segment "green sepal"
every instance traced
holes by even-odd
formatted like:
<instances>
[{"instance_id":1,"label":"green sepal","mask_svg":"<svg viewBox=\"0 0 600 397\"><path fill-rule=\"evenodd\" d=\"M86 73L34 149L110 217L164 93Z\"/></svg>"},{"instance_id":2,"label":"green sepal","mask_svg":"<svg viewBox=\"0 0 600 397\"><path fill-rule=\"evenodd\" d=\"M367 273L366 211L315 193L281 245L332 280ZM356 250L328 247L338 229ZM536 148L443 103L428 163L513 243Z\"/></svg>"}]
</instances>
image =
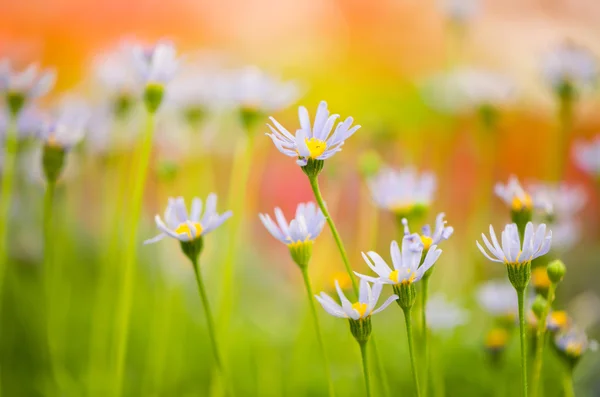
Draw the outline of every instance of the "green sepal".
<instances>
[{"instance_id":1,"label":"green sepal","mask_svg":"<svg viewBox=\"0 0 600 397\"><path fill-rule=\"evenodd\" d=\"M312 240L308 240L303 242L290 244L288 246L292 258L297 265L302 268L308 266L310 260L312 256L313 246L314 242Z\"/></svg>"},{"instance_id":2,"label":"green sepal","mask_svg":"<svg viewBox=\"0 0 600 397\"><path fill-rule=\"evenodd\" d=\"M203 249L203 237L201 236L193 240L187 241L180 241L180 245L185 255L191 260L193 264L196 264L199 256Z\"/></svg>"},{"instance_id":3,"label":"green sepal","mask_svg":"<svg viewBox=\"0 0 600 397\"><path fill-rule=\"evenodd\" d=\"M367 316L366 318L361 318L357 320L349 319L349 323L351 332L354 337L358 343L366 343L371 335L372 330L371 317Z\"/></svg>"},{"instance_id":4,"label":"green sepal","mask_svg":"<svg viewBox=\"0 0 600 397\"><path fill-rule=\"evenodd\" d=\"M531 262L529 261L524 263L510 264L506 265L509 280L513 286L517 290L524 290L528 286L531 276Z\"/></svg>"},{"instance_id":5,"label":"green sepal","mask_svg":"<svg viewBox=\"0 0 600 397\"><path fill-rule=\"evenodd\" d=\"M15 117L18 115L24 106L26 97L23 93L14 91L10 91L6 93L6 100L9 111L12 116Z\"/></svg>"},{"instance_id":6,"label":"green sepal","mask_svg":"<svg viewBox=\"0 0 600 397\"><path fill-rule=\"evenodd\" d=\"M42 159L42 163L45 176L48 182L55 183L58 179L65 165L66 151L63 147L54 145L44 145L43 150Z\"/></svg>"},{"instance_id":7,"label":"green sepal","mask_svg":"<svg viewBox=\"0 0 600 397\"><path fill-rule=\"evenodd\" d=\"M411 309L415 302L417 293L414 283L402 283L398 284L394 284L393 287L394 293L399 297L396 301L403 310L407 310Z\"/></svg>"},{"instance_id":8,"label":"green sepal","mask_svg":"<svg viewBox=\"0 0 600 397\"><path fill-rule=\"evenodd\" d=\"M157 83L150 83L146 85L144 93L144 103L148 112L153 114L157 111L161 104L163 100L164 94L164 85Z\"/></svg>"},{"instance_id":9,"label":"green sepal","mask_svg":"<svg viewBox=\"0 0 600 397\"><path fill-rule=\"evenodd\" d=\"M303 172L310 178L315 178L319 175L322 170L324 166L324 160L320 160L309 158L306 165L301 167Z\"/></svg>"}]
</instances>

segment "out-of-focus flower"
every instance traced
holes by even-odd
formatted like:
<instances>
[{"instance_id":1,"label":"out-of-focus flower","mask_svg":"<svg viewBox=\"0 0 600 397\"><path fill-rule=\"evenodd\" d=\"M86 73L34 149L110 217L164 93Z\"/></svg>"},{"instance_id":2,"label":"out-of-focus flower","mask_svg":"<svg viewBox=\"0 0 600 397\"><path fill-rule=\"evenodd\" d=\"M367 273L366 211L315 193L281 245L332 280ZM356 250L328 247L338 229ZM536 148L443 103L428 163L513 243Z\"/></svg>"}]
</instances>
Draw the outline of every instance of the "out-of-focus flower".
<instances>
[{"instance_id":1,"label":"out-of-focus flower","mask_svg":"<svg viewBox=\"0 0 600 397\"><path fill-rule=\"evenodd\" d=\"M17 117L17 131L19 139L24 139L38 136L38 135L43 127L44 121L44 115L38 108L33 105L27 105L19 113ZM10 115L7 109L5 110L0 110L0 139L5 137L10 120Z\"/></svg>"},{"instance_id":2,"label":"out-of-focus flower","mask_svg":"<svg viewBox=\"0 0 600 397\"><path fill-rule=\"evenodd\" d=\"M468 320L469 312L457 305L447 301L447 300L443 295L437 294L427 301L426 312L427 320L427 324L433 331L451 330L461 325L465 324Z\"/></svg>"},{"instance_id":3,"label":"out-of-focus flower","mask_svg":"<svg viewBox=\"0 0 600 397\"><path fill-rule=\"evenodd\" d=\"M161 232L158 236L145 241L144 244L150 244L159 241L168 236L176 239L182 242L188 242L196 240L220 226L226 220L232 216L232 212L228 211L220 215L216 212L217 198L216 194L212 193L207 197L204 212L202 215L203 204L201 199L196 197L192 200L191 211L189 215L183 197L169 198L163 221L159 215L154 216L157 227Z\"/></svg>"},{"instance_id":4,"label":"out-of-focus flower","mask_svg":"<svg viewBox=\"0 0 600 397\"><path fill-rule=\"evenodd\" d=\"M336 287L341 304L339 304L323 291L320 295L315 295L315 297L329 315L341 318L348 318L353 320L366 319L372 315L380 312L398 298L395 294L391 296L377 309L375 309L383 287L381 283L375 283L372 289L367 281L361 279L358 302L354 303L350 302L336 281Z\"/></svg>"},{"instance_id":5,"label":"out-of-focus flower","mask_svg":"<svg viewBox=\"0 0 600 397\"><path fill-rule=\"evenodd\" d=\"M82 100L74 98L67 98L61 103L56 112L56 116L46 123L41 130L40 137L46 146L59 147L63 149L70 149L84 137L91 114L89 107Z\"/></svg>"},{"instance_id":6,"label":"out-of-focus flower","mask_svg":"<svg viewBox=\"0 0 600 397\"><path fill-rule=\"evenodd\" d=\"M574 220L572 221L567 220L563 221L559 221L553 224L552 227L553 238L552 249L558 252L564 252L568 251L581 241L582 228L580 222Z\"/></svg>"},{"instance_id":7,"label":"out-of-focus flower","mask_svg":"<svg viewBox=\"0 0 600 397\"><path fill-rule=\"evenodd\" d=\"M560 95L568 94L590 87L596 80L598 73L598 66L595 57L586 49L567 41L560 44L545 54L542 59L542 72L544 77L554 90Z\"/></svg>"},{"instance_id":8,"label":"out-of-focus flower","mask_svg":"<svg viewBox=\"0 0 600 397\"><path fill-rule=\"evenodd\" d=\"M373 199L377 206L381 208L392 212L401 218L405 217L409 218L413 215L420 214L426 211L432 201L436 186L436 181L435 176L431 173L424 173L420 174L413 168L406 168L398 170L394 170L390 168L383 168L376 176L369 180L368 185Z\"/></svg>"},{"instance_id":9,"label":"out-of-focus flower","mask_svg":"<svg viewBox=\"0 0 600 397\"><path fill-rule=\"evenodd\" d=\"M490 330L486 335L485 342L485 346L488 351L494 354L497 354L504 350L507 344L509 336L507 329L499 327Z\"/></svg>"},{"instance_id":10,"label":"out-of-focus flower","mask_svg":"<svg viewBox=\"0 0 600 397\"><path fill-rule=\"evenodd\" d=\"M32 64L23 70L19 72L13 69L6 58L0 62L0 91L9 97L9 105L12 97L12 99L20 99L22 105L23 101L39 97L48 93L55 83L56 77L54 70L49 69L40 71L38 64Z\"/></svg>"},{"instance_id":11,"label":"out-of-focus flower","mask_svg":"<svg viewBox=\"0 0 600 397\"><path fill-rule=\"evenodd\" d=\"M436 218L435 230L432 232L430 225L423 226L422 231L420 238L425 250L427 250L433 245L437 245L441 242L447 240L453 233L454 229L450 226L446 226L447 221L444 220L445 214L443 213L439 213ZM405 218L403 218L402 222L404 226L404 231L405 235L411 235L410 230L408 224L408 220Z\"/></svg>"},{"instance_id":12,"label":"out-of-focus flower","mask_svg":"<svg viewBox=\"0 0 600 397\"><path fill-rule=\"evenodd\" d=\"M473 18L479 12L480 8L480 0L441 0L440 5L442 9L449 19L453 22L463 24L467 22Z\"/></svg>"},{"instance_id":13,"label":"out-of-focus flower","mask_svg":"<svg viewBox=\"0 0 600 397\"><path fill-rule=\"evenodd\" d=\"M548 205L544 196L544 200L537 202L534 200L531 194L523 189L517 177L513 175L511 176L506 184L501 183L497 183L494 188L495 194L508 206L514 211L521 211L526 210L530 211L534 208L544 208Z\"/></svg>"},{"instance_id":14,"label":"out-of-focus flower","mask_svg":"<svg viewBox=\"0 0 600 397\"><path fill-rule=\"evenodd\" d=\"M426 100L432 107L440 111L453 113L477 110L495 109L509 104L514 101L516 94L516 87L513 81L499 73L483 69L465 68L453 71L449 73L435 76L425 85L424 94Z\"/></svg>"},{"instance_id":15,"label":"out-of-focus flower","mask_svg":"<svg viewBox=\"0 0 600 397\"><path fill-rule=\"evenodd\" d=\"M556 332L558 331L567 329L571 325L572 321L566 312L561 310L559 311L553 311L547 315L547 329L552 332Z\"/></svg>"},{"instance_id":16,"label":"out-of-focus flower","mask_svg":"<svg viewBox=\"0 0 600 397\"><path fill-rule=\"evenodd\" d=\"M300 95L300 90L298 84L294 82L283 82L273 76L258 68L249 66L232 72L227 79L227 88L226 95L230 102L236 107L243 110L260 113L275 112L288 107L298 99Z\"/></svg>"},{"instance_id":17,"label":"out-of-focus flower","mask_svg":"<svg viewBox=\"0 0 600 397\"><path fill-rule=\"evenodd\" d=\"M531 193L534 203L538 203L539 207L543 209L549 221L554 221L571 220L584 206L587 200L585 192L580 186L572 186L564 183L558 184L538 184L529 185L528 189Z\"/></svg>"},{"instance_id":18,"label":"out-of-focus flower","mask_svg":"<svg viewBox=\"0 0 600 397\"><path fill-rule=\"evenodd\" d=\"M576 143L573 149L573 153L575 161L580 168L594 177L598 180L600 180L600 135L598 135L593 139L587 143L581 141Z\"/></svg>"},{"instance_id":19,"label":"out-of-focus flower","mask_svg":"<svg viewBox=\"0 0 600 397\"><path fill-rule=\"evenodd\" d=\"M554 346L561 357L573 368L579 361L582 356L589 350L596 351L598 346L597 342L593 340L590 341L585 333L578 329L573 327L567 331L556 335L553 339Z\"/></svg>"},{"instance_id":20,"label":"out-of-focus flower","mask_svg":"<svg viewBox=\"0 0 600 397\"><path fill-rule=\"evenodd\" d=\"M502 281L490 281L480 286L477 291L477 299L480 306L495 317L509 317L513 321L518 309L517 295L516 295L513 287L509 283Z\"/></svg>"},{"instance_id":21,"label":"out-of-focus flower","mask_svg":"<svg viewBox=\"0 0 600 397\"><path fill-rule=\"evenodd\" d=\"M276 239L287 245L294 260L300 267L307 266L312 254L312 247L315 239L319 236L326 221L325 217L320 209L316 207L313 202L299 204L297 208L295 217L289 224L280 208L275 208L275 216L277 223L267 214L259 214L259 217L266 228Z\"/></svg>"},{"instance_id":22,"label":"out-of-focus flower","mask_svg":"<svg viewBox=\"0 0 600 397\"><path fill-rule=\"evenodd\" d=\"M353 118L349 117L338 124L332 134L332 130L339 115L335 114L330 115L326 102L322 101L319 105L312 127L307 109L303 106L299 107L300 129L293 135L272 117L270 119L274 126L267 124L272 133L266 135L270 137L279 151L288 156L297 158L297 164L303 167L307 165L308 160L326 160L341 150L345 141L360 128L360 124L352 127Z\"/></svg>"},{"instance_id":23,"label":"out-of-focus flower","mask_svg":"<svg viewBox=\"0 0 600 397\"><path fill-rule=\"evenodd\" d=\"M551 286L551 281L548 275L546 267L542 266L538 266L532 270L531 277L531 283L536 292L546 298L549 287Z\"/></svg>"},{"instance_id":24,"label":"out-of-focus flower","mask_svg":"<svg viewBox=\"0 0 600 397\"><path fill-rule=\"evenodd\" d=\"M172 80L178 68L178 62L174 45L170 42L162 39L153 46L147 47L137 44L131 45L130 51L138 79L147 85L151 84L164 85Z\"/></svg>"},{"instance_id":25,"label":"out-of-focus flower","mask_svg":"<svg viewBox=\"0 0 600 397\"><path fill-rule=\"evenodd\" d=\"M519 267L531 262L534 259L544 255L549 252L552 241L552 230L547 231L545 223L535 227L530 221L526 227L522 245L516 224L507 224L502 233L502 245L500 245L497 238L492 225L490 225L490 233L492 244L482 232L482 238L490 254L484 249L478 241L476 243L479 249L484 255L488 259L494 262L503 263L510 267Z\"/></svg>"},{"instance_id":26,"label":"out-of-focus flower","mask_svg":"<svg viewBox=\"0 0 600 397\"><path fill-rule=\"evenodd\" d=\"M390 268L380 255L373 251L366 253L362 253L363 258L367 264L379 277L376 278L354 272L357 276L368 281L394 285L405 284L412 284L419 281L423 277L424 273L432 267L443 252L434 245L430 247L420 267L421 259L424 247L418 234L404 236L402 243L402 252L396 241L392 241L390 248L390 253L394 271Z\"/></svg>"}]
</instances>

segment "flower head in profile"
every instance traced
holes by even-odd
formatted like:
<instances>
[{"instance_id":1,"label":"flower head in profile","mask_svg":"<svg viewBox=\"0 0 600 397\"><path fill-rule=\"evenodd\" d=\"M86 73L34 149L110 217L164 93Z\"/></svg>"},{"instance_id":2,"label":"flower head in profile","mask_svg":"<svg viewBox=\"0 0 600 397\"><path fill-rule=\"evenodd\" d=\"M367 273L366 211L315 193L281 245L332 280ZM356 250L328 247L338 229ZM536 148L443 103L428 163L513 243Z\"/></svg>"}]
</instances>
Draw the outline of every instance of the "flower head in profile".
<instances>
[{"instance_id":1,"label":"flower head in profile","mask_svg":"<svg viewBox=\"0 0 600 397\"><path fill-rule=\"evenodd\" d=\"M560 95L570 95L574 90L577 91L591 86L597 78L598 74L598 67L596 59L588 50L569 41L565 41L555 47L545 54L542 60L542 72L544 77L553 89Z\"/></svg>"},{"instance_id":2,"label":"flower head in profile","mask_svg":"<svg viewBox=\"0 0 600 397\"><path fill-rule=\"evenodd\" d=\"M481 285L478 289L476 295L478 303L482 308L495 317L508 319L512 323L517 313L518 307L517 296L511 284L504 281L490 281Z\"/></svg>"},{"instance_id":3,"label":"flower head in profile","mask_svg":"<svg viewBox=\"0 0 600 397\"><path fill-rule=\"evenodd\" d=\"M275 208L275 216L276 222L267 214L259 214L259 217L266 228L276 239L287 245L294 260L300 266L306 266L310 259L312 252L312 245L321 232L326 220L321 210L313 202L299 204L296 211L295 218L288 223L280 208Z\"/></svg>"},{"instance_id":4,"label":"flower head in profile","mask_svg":"<svg viewBox=\"0 0 600 397\"><path fill-rule=\"evenodd\" d=\"M430 173L423 173L419 174L414 168L403 168L405 169L396 170L389 168L385 168L378 172L368 183L372 198L378 207L390 211L400 217L409 217L414 214L424 212L429 206L432 200L436 187L436 180L434 175Z\"/></svg>"},{"instance_id":5,"label":"flower head in profile","mask_svg":"<svg viewBox=\"0 0 600 397\"><path fill-rule=\"evenodd\" d=\"M171 81L177 71L179 63L177 59L176 49L170 41L162 40L151 46L145 46L138 44L131 45L130 52L138 79L146 84L154 84L163 85Z\"/></svg>"},{"instance_id":6,"label":"flower head in profile","mask_svg":"<svg viewBox=\"0 0 600 397\"><path fill-rule=\"evenodd\" d=\"M65 98L57 109L55 116L48 122L44 124L41 130L40 137L45 146L55 147L63 149L70 149L84 137L91 114L90 109L85 102L78 98L70 97L72 98Z\"/></svg>"},{"instance_id":7,"label":"flower head in profile","mask_svg":"<svg viewBox=\"0 0 600 397\"><path fill-rule=\"evenodd\" d=\"M553 338L554 346L560 357L568 363L572 368L576 365L584 354L588 351L596 351L598 347L598 343L593 340L589 340L586 333L572 326L569 330L558 334Z\"/></svg>"},{"instance_id":8,"label":"flower head in profile","mask_svg":"<svg viewBox=\"0 0 600 397\"><path fill-rule=\"evenodd\" d=\"M424 247L418 234L404 236L401 251L396 241L392 241L390 248L390 253L393 266L393 271L378 253L371 251L366 254L362 253L363 258L369 267L376 273L378 277L373 277L360 274L355 272L357 276L368 281L386 284L412 284L419 281L423 277L424 273L434 265L442 252L437 246L433 245L430 247L421 265L421 259Z\"/></svg>"},{"instance_id":9,"label":"flower head in profile","mask_svg":"<svg viewBox=\"0 0 600 397\"><path fill-rule=\"evenodd\" d=\"M533 199L531 193L527 192L521 185L517 177L512 174L506 184L501 183L497 183L494 188L495 193L506 205L510 207L512 211L531 211L536 205L544 207L547 203L544 201L536 203Z\"/></svg>"},{"instance_id":10,"label":"flower head in profile","mask_svg":"<svg viewBox=\"0 0 600 397\"><path fill-rule=\"evenodd\" d=\"M257 67L249 66L232 72L228 81L227 98L238 108L261 113L270 112L275 112L285 108L295 102L300 97L300 90L298 86L295 82L284 82Z\"/></svg>"},{"instance_id":11,"label":"flower head in profile","mask_svg":"<svg viewBox=\"0 0 600 397\"><path fill-rule=\"evenodd\" d=\"M468 320L469 315L468 311L457 305L448 301L443 295L437 294L427 301L426 312L427 320L427 324L433 331L449 331L461 325L464 325Z\"/></svg>"},{"instance_id":12,"label":"flower head in profile","mask_svg":"<svg viewBox=\"0 0 600 397\"><path fill-rule=\"evenodd\" d=\"M330 115L326 102L322 101L319 105L314 121L312 125L307 109L303 106L299 107L300 129L293 135L271 116L270 119L273 124L268 126L272 133L266 135L270 137L279 151L288 156L297 158L297 164L303 167L307 165L309 160L326 160L341 150L345 141L359 129L360 125L352 126L353 118L349 117L335 125L340 115L335 114Z\"/></svg>"},{"instance_id":13,"label":"flower head in profile","mask_svg":"<svg viewBox=\"0 0 600 397\"><path fill-rule=\"evenodd\" d=\"M435 231L434 229L432 233L431 225L427 225L423 226L422 231L420 238L425 250L427 250L433 245L437 245L441 242L447 240L453 234L454 230L452 226L446 226L447 221L444 220L445 214L443 213L439 213L436 218ZM404 226L404 235L411 235L407 219L403 217L402 222Z\"/></svg>"},{"instance_id":14,"label":"flower head in profile","mask_svg":"<svg viewBox=\"0 0 600 397\"><path fill-rule=\"evenodd\" d=\"M600 181L600 135L598 135L588 143L580 141L574 145L573 152L574 159L579 168L586 172L595 178Z\"/></svg>"},{"instance_id":15,"label":"flower head in profile","mask_svg":"<svg viewBox=\"0 0 600 397\"><path fill-rule=\"evenodd\" d=\"M380 312L386 308L391 303L397 299L396 295L390 296L379 308L375 309L383 287L381 283L375 283L372 288L366 280L361 280L360 284L359 297L357 302L351 303L345 295L336 281L336 288L341 304L341 305L324 292L315 297L327 312L335 317L352 319L353 320L367 319L372 315Z\"/></svg>"},{"instance_id":16,"label":"flower head in profile","mask_svg":"<svg viewBox=\"0 0 600 397\"><path fill-rule=\"evenodd\" d=\"M501 235L502 246L499 242L494 231L493 226L490 225L490 235L492 244L482 232L482 238L488 251L485 250L478 241L476 243L479 249L484 255L488 259L494 262L503 263L509 266L520 266L530 262L534 259L549 253L552 241L552 231L546 229L546 224L541 224L535 228L530 221L526 227L522 244L516 224L507 224Z\"/></svg>"},{"instance_id":17,"label":"flower head in profile","mask_svg":"<svg viewBox=\"0 0 600 397\"><path fill-rule=\"evenodd\" d=\"M191 210L189 215L183 197L169 198L167 208L164 214L164 220L158 215L154 216L157 227L161 233L155 237L144 242L144 244L150 244L159 241L168 236L176 239L182 242L189 242L197 240L206 234L219 227L226 220L232 216L232 212L228 211L219 215L216 209L217 201L217 194L211 193L206 200L203 213L203 203L201 199L196 196L192 201Z\"/></svg>"},{"instance_id":18,"label":"flower head in profile","mask_svg":"<svg viewBox=\"0 0 600 397\"><path fill-rule=\"evenodd\" d=\"M38 64L32 64L21 71L14 70L11 66L7 58L0 62L0 92L9 95L17 95L24 99L33 99L44 95L50 91L54 84L56 79L56 74L54 70L50 69L40 71Z\"/></svg>"}]
</instances>

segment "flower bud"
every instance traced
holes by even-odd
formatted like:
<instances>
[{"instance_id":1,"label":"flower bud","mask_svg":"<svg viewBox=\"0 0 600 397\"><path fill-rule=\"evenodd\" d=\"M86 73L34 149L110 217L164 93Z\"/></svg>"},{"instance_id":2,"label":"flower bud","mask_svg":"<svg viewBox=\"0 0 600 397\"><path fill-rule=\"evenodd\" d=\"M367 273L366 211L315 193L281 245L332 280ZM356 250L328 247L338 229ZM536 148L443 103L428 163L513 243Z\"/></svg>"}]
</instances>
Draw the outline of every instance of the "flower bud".
<instances>
[{"instance_id":1,"label":"flower bud","mask_svg":"<svg viewBox=\"0 0 600 397\"><path fill-rule=\"evenodd\" d=\"M547 304L547 302L542 295L536 295L536 297L533 303L532 304L531 308L537 319L539 320L543 317Z\"/></svg>"},{"instance_id":2,"label":"flower bud","mask_svg":"<svg viewBox=\"0 0 600 397\"><path fill-rule=\"evenodd\" d=\"M146 87L144 94L144 101L146 108L149 113L156 113L162 102L164 95L164 88L162 84L154 83L149 83Z\"/></svg>"},{"instance_id":3,"label":"flower bud","mask_svg":"<svg viewBox=\"0 0 600 397\"><path fill-rule=\"evenodd\" d=\"M566 267L562 261L557 259L553 261L548 265L546 269L548 277L553 284L557 284L561 282L566 272Z\"/></svg>"},{"instance_id":4,"label":"flower bud","mask_svg":"<svg viewBox=\"0 0 600 397\"><path fill-rule=\"evenodd\" d=\"M66 152L64 148L60 146L56 145L50 145L46 144L43 149L42 160L43 170L46 177L47 182L51 183L55 183L58 179L64 167L65 161L65 156Z\"/></svg>"}]
</instances>

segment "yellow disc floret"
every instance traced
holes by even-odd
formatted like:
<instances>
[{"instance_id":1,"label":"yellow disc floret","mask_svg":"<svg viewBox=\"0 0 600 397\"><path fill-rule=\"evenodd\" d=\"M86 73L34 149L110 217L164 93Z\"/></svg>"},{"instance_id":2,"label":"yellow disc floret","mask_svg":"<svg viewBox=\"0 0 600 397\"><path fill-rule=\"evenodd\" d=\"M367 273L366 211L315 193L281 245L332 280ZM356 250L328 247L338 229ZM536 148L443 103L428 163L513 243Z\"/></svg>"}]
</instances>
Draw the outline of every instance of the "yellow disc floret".
<instances>
[{"instance_id":1,"label":"yellow disc floret","mask_svg":"<svg viewBox=\"0 0 600 397\"><path fill-rule=\"evenodd\" d=\"M192 233L192 231L188 223L183 223L178 226L175 230L176 234L184 234L184 233L191 239L200 237L201 233L202 233L203 229L200 223L198 222L192 222L193 227L195 228L195 233L196 231L195 237Z\"/></svg>"},{"instance_id":2,"label":"yellow disc floret","mask_svg":"<svg viewBox=\"0 0 600 397\"><path fill-rule=\"evenodd\" d=\"M511 206L514 211L528 210L532 208L532 200L530 195L526 193L525 192L523 196L516 196L513 198Z\"/></svg>"},{"instance_id":3,"label":"yellow disc floret","mask_svg":"<svg viewBox=\"0 0 600 397\"><path fill-rule=\"evenodd\" d=\"M553 311L550 315L549 322L551 326L560 329L564 329L569 323L569 318L566 312L561 310L562 311Z\"/></svg>"},{"instance_id":4,"label":"yellow disc floret","mask_svg":"<svg viewBox=\"0 0 600 397\"><path fill-rule=\"evenodd\" d=\"M489 349L493 349L494 350L503 348L506 344L508 339L508 333L506 329L502 328L495 328L487 333L485 342L485 346Z\"/></svg>"},{"instance_id":5,"label":"yellow disc floret","mask_svg":"<svg viewBox=\"0 0 600 397\"><path fill-rule=\"evenodd\" d=\"M433 243L433 239L431 237L423 235L421 235L420 238L422 243L424 247L424 250L428 250L432 244Z\"/></svg>"},{"instance_id":6,"label":"yellow disc floret","mask_svg":"<svg viewBox=\"0 0 600 397\"><path fill-rule=\"evenodd\" d=\"M352 308L358 312L361 318L364 316L367 310L368 305L366 303L358 302L357 302L352 305Z\"/></svg>"},{"instance_id":7,"label":"yellow disc floret","mask_svg":"<svg viewBox=\"0 0 600 397\"><path fill-rule=\"evenodd\" d=\"M414 281L416 277L416 273L412 272L410 269L406 269L406 273L410 275L408 278L404 278L400 283L400 279L399 270L395 270L390 273L389 275L389 279L395 283L397 284L401 283L404 284L410 284Z\"/></svg>"},{"instance_id":8,"label":"yellow disc floret","mask_svg":"<svg viewBox=\"0 0 600 397\"><path fill-rule=\"evenodd\" d=\"M565 348L565 352L572 356L580 356L583 349L583 347L581 343L576 341L568 342Z\"/></svg>"},{"instance_id":9,"label":"yellow disc floret","mask_svg":"<svg viewBox=\"0 0 600 397\"><path fill-rule=\"evenodd\" d=\"M309 153L309 158L315 159L323 154L327 148L327 146L326 142L319 140L315 138L306 138L305 142L310 154Z\"/></svg>"}]
</instances>

